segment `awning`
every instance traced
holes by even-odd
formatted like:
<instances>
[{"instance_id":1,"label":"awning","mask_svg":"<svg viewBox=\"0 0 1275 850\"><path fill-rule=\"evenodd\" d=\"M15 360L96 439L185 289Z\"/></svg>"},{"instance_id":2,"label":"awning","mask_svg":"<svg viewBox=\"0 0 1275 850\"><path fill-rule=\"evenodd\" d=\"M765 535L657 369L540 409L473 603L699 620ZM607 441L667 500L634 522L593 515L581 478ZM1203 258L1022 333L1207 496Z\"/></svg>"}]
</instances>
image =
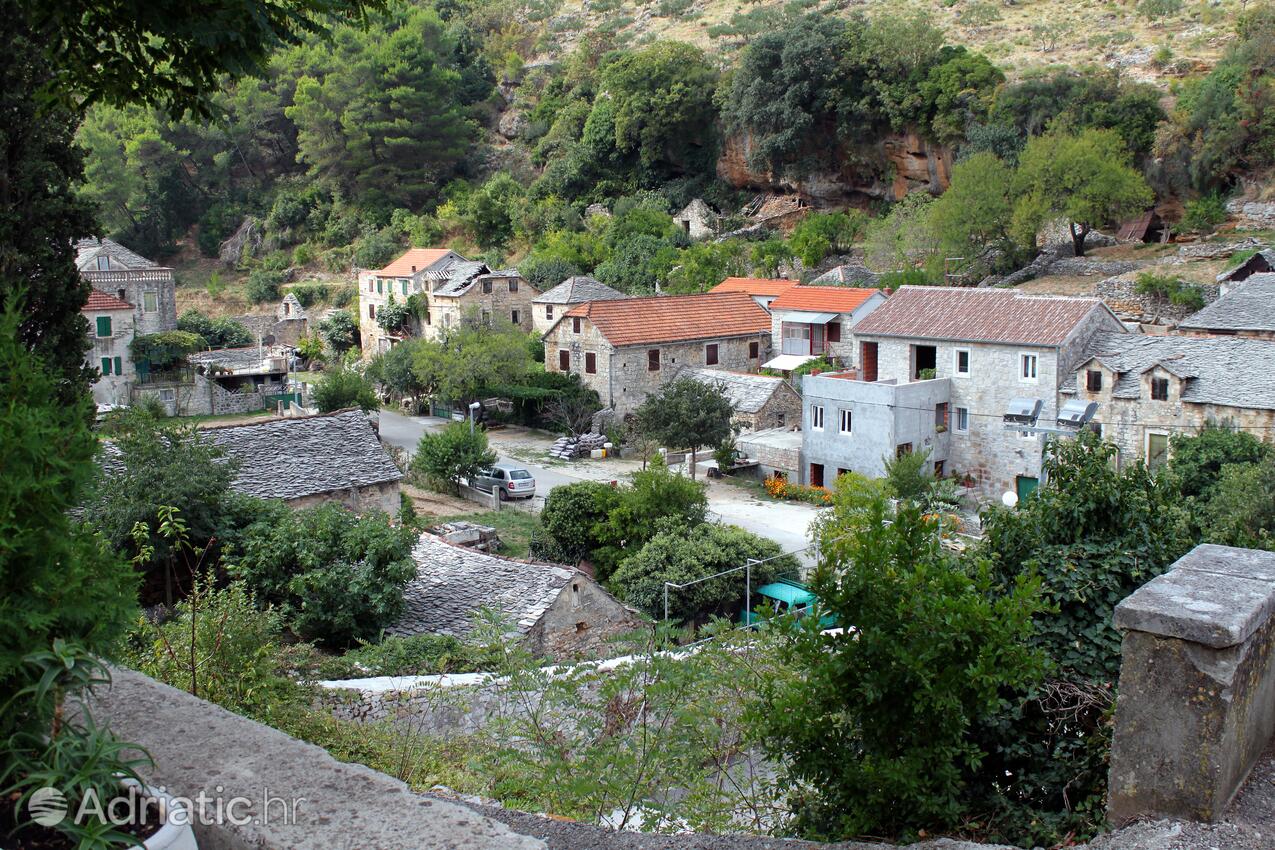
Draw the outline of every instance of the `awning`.
<instances>
[{"instance_id":1,"label":"awning","mask_svg":"<svg viewBox=\"0 0 1275 850\"><path fill-rule=\"evenodd\" d=\"M821 312L799 311L782 310L776 312L781 321L817 324L825 324L831 321L837 320L840 314L833 312Z\"/></svg>"},{"instance_id":2,"label":"awning","mask_svg":"<svg viewBox=\"0 0 1275 850\"><path fill-rule=\"evenodd\" d=\"M815 600L815 595L808 590L785 583L770 583L757 588L756 592L760 595L781 601L793 606L809 604Z\"/></svg>"},{"instance_id":3,"label":"awning","mask_svg":"<svg viewBox=\"0 0 1275 850\"><path fill-rule=\"evenodd\" d=\"M780 371L791 371L812 360L818 359L813 355L798 355L784 354L776 357L766 363L762 364L762 368L774 369Z\"/></svg>"}]
</instances>

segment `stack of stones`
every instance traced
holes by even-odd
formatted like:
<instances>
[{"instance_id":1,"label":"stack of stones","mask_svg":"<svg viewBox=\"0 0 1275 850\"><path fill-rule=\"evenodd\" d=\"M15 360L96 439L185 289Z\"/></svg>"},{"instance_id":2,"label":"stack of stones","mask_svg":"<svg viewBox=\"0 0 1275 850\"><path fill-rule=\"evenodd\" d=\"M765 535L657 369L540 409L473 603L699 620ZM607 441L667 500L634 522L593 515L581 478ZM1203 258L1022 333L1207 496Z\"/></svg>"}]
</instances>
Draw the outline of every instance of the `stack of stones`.
<instances>
[{"instance_id":1,"label":"stack of stones","mask_svg":"<svg viewBox=\"0 0 1275 850\"><path fill-rule=\"evenodd\" d=\"M602 449L607 441L605 435L594 433L588 433L572 437L561 437L552 445L548 453L551 458L569 459L590 455L593 451Z\"/></svg>"}]
</instances>

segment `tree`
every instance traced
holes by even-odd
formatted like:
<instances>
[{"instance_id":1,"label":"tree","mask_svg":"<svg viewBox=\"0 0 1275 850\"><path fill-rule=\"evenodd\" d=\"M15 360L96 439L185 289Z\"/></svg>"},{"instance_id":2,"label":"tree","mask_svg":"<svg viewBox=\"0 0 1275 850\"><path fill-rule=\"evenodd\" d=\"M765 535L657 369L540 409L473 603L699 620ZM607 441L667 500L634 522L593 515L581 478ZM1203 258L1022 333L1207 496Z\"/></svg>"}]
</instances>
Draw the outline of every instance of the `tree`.
<instances>
[{"instance_id":1,"label":"tree","mask_svg":"<svg viewBox=\"0 0 1275 850\"><path fill-rule=\"evenodd\" d=\"M902 503L887 524L888 501L878 492L843 516L839 505L821 527L821 558L811 580L817 610L788 627L781 659L798 670L797 683L762 684L763 701L755 715L766 752L780 763L795 827L802 833L835 839L863 835L908 837L953 828L985 813L997 794L1000 776L984 768L989 751L982 738L984 728L1012 722L1015 697L1040 680L1046 667L1043 653L1028 643L1034 615L1042 609L1038 579L1026 575L1003 585L984 558L958 558L943 550L917 504ZM845 628L825 633L818 624L820 615L831 615Z\"/></svg>"},{"instance_id":2,"label":"tree","mask_svg":"<svg viewBox=\"0 0 1275 850\"><path fill-rule=\"evenodd\" d=\"M1031 139L1021 154L1012 187L1019 196L1014 213L1014 225L1019 241L1031 245L1041 224L1051 215L1068 219L1076 256L1083 256L1086 236L1096 227L1115 224L1141 212L1155 200L1152 191L1140 174L1130 166L1127 148L1118 134L1110 130L1088 129L1077 135L1056 131Z\"/></svg>"},{"instance_id":3,"label":"tree","mask_svg":"<svg viewBox=\"0 0 1275 850\"><path fill-rule=\"evenodd\" d=\"M1209 542L1232 546L1270 550L1275 548L1275 469L1275 463L1269 455L1259 462L1224 465L1216 482L1211 489L1211 499L1204 505L1203 514L1204 537Z\"/></svg>"},{"instance_id":4,"label":"tree","mask_svg":"<svg viewBox=\"0 0 1275 850\"><path fill-rule=\"evenodd\" d=\"M930 221L930 208L935 200L926 193L916 192L907 195L891 206L888 214L875 222L868 232L865 244L865 258L872 267L886 272L905 271L932 267L939 250L938 240Z\"/></svg>"},{"instance_id":5,"label":"tree","mask_svg":"<svg viewBox=\"0 0 1275 850\"><path fill-rule=\"evenodd\" d=\"M481 469L489 467L496 463L498 456L489 448L486 433L463 422L452 422L441 431L422 435L412 462L412 469L424 475L436 487L447 486L454 492L458 492L461 479L473 480Z\"/></svg>"},{"instance_id":6,"label":"tree","mask_svg":"<svg viewBox=\"0 0 1275 850\"><path fill-rule=\"evenodd\" d=\"M190 309L183 312L178 320L177 330L195 334L203 340L202 348L215 349L246 347L255 341L245 325L230 318L211 319L198 310Z\"/></svg>"},{"instance_id":7,"label":"tree","mask_svg":"<svg viewBox=\"0 0 1275 850\"><path fill-rule=\"evenodd\" d=\"M788 238L789 245L796 256L800 258L807 268L813 268L830 254L849 252L854 241L866 227L867 217L857 209L846 212L832 213L814 213L801 220L793 229Z\"/></svg>"},{"instance_id":8,"label":"tree","mask_svg":"<svg viewBox=\"0 0 1275 850\"><path fill-rule=\"evenodd\" d=\"M380 402L371 383L359 372L350 368L338 368L324 372L313 388L313 399L320 411L325 413L357 406L366 412L379 409Z\"/></svg>"},{"instance_id":9,"label":"tree","mask_svg":"<svg viewBox=\"0 0 1275 850\"><path fill-rule=\"evenodd\" d=\"M689 377L683 377L666 384L656 393L647 398L635 413L640 428L668 447L687 448L691 451L691 479L695 478L696 452L702 446L716 446L732 435L733 408L720 386L707 384Z\"/></svg>"},{"instance_id":10,"label":"tree","mask_svg":"<svg viewBox=\"0 0 1275 850\"><path fill-rule=\"evenodd\" d=\"M1227 465L1244 465L1260 463L1272 455L1272 447L1250 433L1224 425L1207 424L1197 435L1177 434L1172 438L1168 470L1173 476L1182 497L1197 499L1202 503L1210 501L1222 471Z\"/></svg>"},{"instance_id":11,"label":"tree","mask_svg":"<svg viewBox=\"0 0 1275 850\"><path fill-rule=\"evenodd\" d=\"M470 314L459 326L451 328L440 341L427 341L412 348L414 375L425 393L453 402L467 402L475 398L485 387L519 385L535 370L532 356L527 344L527 335L510 324L501 322L492 327L483 326L476 316Z\"/></svg>"},{"instance_id":12,"label":"tree","mask_svg":"<svg viewBox=\"0 0 1275 850\"><path fill-rule=\"evenodd\" d=\"M348 310L335 310L319 323L318 331L330 348L339 356L357 344L359 332L357 323Z\"/></svg>"},{"instance_id":13,"label":"tree","mask_svg":"<svg viewBox=\"0 0 1275 850\"><path fill-rule=\"evenodd\" d=\"M610 578L609 587L619 598L658 619L664 616L663 597L665 581L682 584L745 565L748 560L765 561L752 566L752 590L781 576L796 578L800 566L794 556L783 556L782 548L775 542L734 526L706 523L692 528L681 526L657 533L636 552L624 560ZM743 587L745 572L741 571L705 581L688 588L670 590L669 618L689 623L703 623L713 616L733 617L744 605Z\"/></svg>"},{"instance_id":14,"label":"tree","mask_svg":"<svg viewBox=\"0 0 1275 850\"><path fill-rule=\"evenodd\" d=\"M664 465L654 464L647 469L633 473L631 485L622 489L619 501L609 510L605 524L596 530L599 546L591 554L598 579L607 579L622 561L662 530L697 528L705 522L707 511L707 498L703 484L673 473Z\"/></svg>"},{"instance_id":15,"label":"tree","mask_svg":"<svg viewBox=\"0 0 1275 850\"><path fill-rule=\"evenodd\" d=\"M919 503L935 479L927 471L929 463L930 450L925 450L909 452L886 459L884 478L891 496L896 499Z\"/></svg>"},{"instance_id":16,"label":"tree","mask_svg":"<svg viewBox=\"0 0 1275 850\"><path fill-rule=\"evenodd\" d=\"M378 382L386 390L395 396L415 399L425 392L426 388L417 378L414 366L417 348L430 343L420 339L408 339L375 356L367 368L367 377Z\"/></svg>"},{"instance_id":17,"label":"tree","mask_svg":"<svg viewBox=\"0 0 1275 850\"><path fill-rule=\"evenodd\" d=\"M602 482L582 481L553 488L547 497L540 516L541 525L563 551L577 561L589 557L592 552L601 546L606 533L604 526L611 512L619 503L622 497L621 489Z\"/></svg>"},{"instance_id":18,"label":"tree","mask_svg":"<svg viewBox=\"0 0 1275 850\"><path fill-rule=\"evenodd\" d=\"M245 583L260 605L277 605L288 625L305 640L315 640L332 647L347 647L360 640L374 640L403 613L402 590L417 571L411 554L416 532L405 526L390 526L388 517L379 511L357 516L338 504L330 503L294 511L279 501L257 503L258 520L247 526L229 559L228 572Z\"/></svg>"},{"instance_id":19,"label":"tree","mask_svg":"<svg viewBox=\"0 0 1275 850\"><path fill-rule=\"evenodd\" d=\"M1012 169L991 153L975 153L953 166L950 187L929 206L929 221L944 257L960 257L979 274L989 270L989 266L1003 255L1013 256L1018 251L1010 235L1015 200L1010 189L1013 177Z\"/></svg>"}]
</instances>

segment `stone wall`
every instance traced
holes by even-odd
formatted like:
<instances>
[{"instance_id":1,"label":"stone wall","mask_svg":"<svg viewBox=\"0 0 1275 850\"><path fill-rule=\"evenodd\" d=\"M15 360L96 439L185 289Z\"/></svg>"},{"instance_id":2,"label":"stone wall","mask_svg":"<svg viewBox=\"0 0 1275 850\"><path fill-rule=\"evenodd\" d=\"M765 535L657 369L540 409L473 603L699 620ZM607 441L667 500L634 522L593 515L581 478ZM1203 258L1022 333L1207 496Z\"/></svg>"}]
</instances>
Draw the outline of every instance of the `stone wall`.
<instances>
[{"instance_id":1,"label":"stone wall","mask_svg":"<svg viewBox=\"0 0 1275 850\"><path fill-rule=\"evenodd\" d=\"M799 480L802 463L800 441L796 439L792 445L776 445L767 439L768 435L752 435L744 434L737 439L738 449L749 458L758 461L757 473L759 477L766 478L778 473L794 481ZM749 437L758 437L754 441Z\"/></svg>"},{"instance_id":2,"label":"stone wall","mask_svg":"<svg viewBox=\"0 0 1275 850\"><path fill-rule=\"evenodd\" d=\"M1156 323L1161 320L1170 321L1180 320L1195 312L1195 308L1178 306L1161 296L1140 294L1136 290L1137 274L1129 273L1105 279L1097 284L1096 293L1112 310L1121 315L1131 316L1142 322ZM1200 291L1206 304L1211 303L1220 296L1220 287L1215 284L1194 284Z\"/></svg>"},{"instance_id":3,"label":"stone wall","mask_svg":"<svg viewBox=\"0 0 1275 850\"><path fill-rule=\"evenodd\" d=\"M1266 202L1246 201L1242 199L1235 199L1227 202L1227 210L1234 218L1237 228L1244 230L1264 230L1275 229L1275 202Z\"/></svg>"},{"instance_id":4,"label":"stone wall","mask_svg":"<svg viewBox=\"0 0 1275 850\"><path fill-rule=\"evenodd\" d=\"M774 392L761 409L753 413L743 413L737 414L734 421L746 431L755 431L776 428L793 428L800 422L802 403L800 395L786 384Z\"/></svg>"},{"instance_id":5,"label":"stone wall","mask_svg":"<svg viewBox=\"0 0 1275 850\"><path fill-rule=\"evenodd\" d=\"M611 639L639 627L641 621L637 613L622 604L583 573L577 573L527 634L524 643L532 653L559 660L572 658L597 657L606 653Z\"/></svg>"},{"instance_id":6,"label":"stone wall","mask_svg":"<svg viewBox=\"0 0 1275 850\"><path fill-rule=\"evenodd\" d=\"M1114 625L1123 632L1121 673L1110 764L1108 816L1116 826L1144 817L1172 817L1209 821L1218 820L1275 733L1275 553L1202 544L1117 606Z\"/></svg>"},{"instance_id":7,"label":"stone wall","mask_svg":"<svg viewBox=\"0 0 1275 850\"><path fill-rule=\"evenodd\" d=\"M336 501L355 513L360 514L379 510L393 517L397 515L401 507L400 492L400 483L398 480L362 486L357 488L349 488L304 496L285 501L292 509L300 509Z\"/></svg>"}]
</instances>

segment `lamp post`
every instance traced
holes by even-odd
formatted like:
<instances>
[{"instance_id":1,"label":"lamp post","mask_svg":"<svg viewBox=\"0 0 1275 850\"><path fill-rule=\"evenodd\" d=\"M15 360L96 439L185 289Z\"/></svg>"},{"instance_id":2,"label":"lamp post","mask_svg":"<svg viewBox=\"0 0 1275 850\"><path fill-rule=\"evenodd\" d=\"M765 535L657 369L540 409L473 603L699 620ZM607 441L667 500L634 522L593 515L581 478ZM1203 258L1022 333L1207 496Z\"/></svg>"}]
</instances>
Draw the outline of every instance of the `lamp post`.
<instances>
[{"instance_id":1,"label":"lamp post","mask_svg":"<svg viewBox=\"0 0 1275 850\"><path fill-rule=\"evenodd\" d=\"M470 429L472 435L475 429L475 419L477 411L481 408L481 403L476 401L468 404Z\"/></svg>"}]
</instances>

